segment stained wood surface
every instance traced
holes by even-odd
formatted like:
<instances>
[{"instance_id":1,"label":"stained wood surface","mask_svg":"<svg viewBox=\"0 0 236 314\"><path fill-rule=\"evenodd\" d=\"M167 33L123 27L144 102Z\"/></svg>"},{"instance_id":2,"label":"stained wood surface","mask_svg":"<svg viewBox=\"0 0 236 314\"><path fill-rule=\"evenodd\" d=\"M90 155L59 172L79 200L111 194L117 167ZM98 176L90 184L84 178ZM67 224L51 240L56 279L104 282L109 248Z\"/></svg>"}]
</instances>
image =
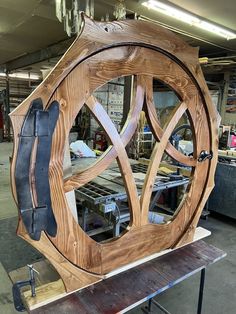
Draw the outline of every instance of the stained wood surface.
<instances>
[{"instance_id":1,"label":"stained wood surface","mask_svg":"<svg viewBox=\"0 0 236 314\"><path fill-rule=\"evenodd\" d=\"M120 313L124 313L138 305L146 301L150 298L155 296L203 269L223 258L226 254L221 250L202 241L198 241L153 260L138 266L114 277L108 279L102 282L78 292L72 294L62 299L29 312L33 314L61 313L102 314L107 313L111 314Z\"/></svg>"},{"instance_id":2,"label":"stained wood surface","mask_svg":"<svg viewBox=\"0 0 236 314\"><path fill-rule=\"evenodd\" d=\"M70 292L68 291L73 291L86 286L93 284L102 280L104 276L101 276L89 273L80 268L75 266L62 255L53 245L46 235L42 233L40 241L32 241L28 234L26 232L22 223L18 227L18 235L20 236L30 243L46 257L54 267L58 273L59 273L65 287L65 291Z\"/></svg>"},{"instance_id":3,"label":"stained wood surface","mask_svg":"<svg viewBox=\"0 0 236 314\"><path fill-rule=\"evenodd\" d=\"M51 73L31 95L18 107L10 115L14 131L14 150L11 169L12 189L17 203L14 174L18 143L18 138L24 118L32 100L41 96L45 109L53 99L60 103L60 114L53 137L49 174L52 205L58 228L57 234L54 238L44 234L39 242L31 240L27 235L20 219L17 233L46 255L61 275L68 291L76 288L76 280L72 278L79 278L82 271L84 279L77 285L88 284L115 269L159 251L178 246L191 241L203 207L214 185L214 175L217 159L217 115L213 105L198 61L197 50L189 46L172 33L153 24L139 21L125 21L101 23L86 18L83 31L59 62ZM66 192L72 191L90 181L103 172L116 158L124 181L132 218L128 230L119 237L103 243L97 243L88 236L75 221L66 197ZM191 184L173 219L169 223L160 225L149 224L147 217L155 172L165 151L177 161L193 167L191 175ZM111 141L111 145L96 163L63 181L63 162L66 142L75 117L85 104L103 127ZM126 123L119 135L110 119L96 99L91 96L95 90L116 77L135 75L135 96ZM143 105L157 142L152 154L140 201L137 195L137 191L125 148L135 131ZM166 126L161 127L154 110L152 82L155 77L175 90L181 101ZM194 154L192 158L184 156L169 143L169 136L184 113L188 115L193 131ZM196 160L202 150L213 151L213 159L201 163ZM34 195L34 188L32 184L32 195ZM32 154L32 165L35 158ZM33 201L37 206L37 199Z\"/></svg>"}]
</instances>

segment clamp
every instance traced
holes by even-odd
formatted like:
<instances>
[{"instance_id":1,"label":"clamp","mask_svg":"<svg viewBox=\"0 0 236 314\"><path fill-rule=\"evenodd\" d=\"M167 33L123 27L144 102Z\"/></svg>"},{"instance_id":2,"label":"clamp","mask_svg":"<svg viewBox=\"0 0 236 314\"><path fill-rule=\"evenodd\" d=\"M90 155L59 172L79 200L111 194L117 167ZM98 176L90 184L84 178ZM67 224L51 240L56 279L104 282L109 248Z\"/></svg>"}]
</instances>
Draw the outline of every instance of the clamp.
<instances>
[{"instance_id":1,"label":"clamp","mask_svg":"<svg viewBox=\"0 0 236 314\"><path fill-rule=\"evenodd\" d=\"M36 296L36 291L35 286L36 288L35 279L35 274L36 272L39 276L39 272L35 269L34 269L33 265L27 265L29 269L29 280L22 281L18 281L15 283L14 283L12 288L13 298L15 309L20 312L22 312L26 310L21 297L21 291L20 291L22 287L30 285L31 289L31 296L34 297Z\"/></svg>"}]
</instances>

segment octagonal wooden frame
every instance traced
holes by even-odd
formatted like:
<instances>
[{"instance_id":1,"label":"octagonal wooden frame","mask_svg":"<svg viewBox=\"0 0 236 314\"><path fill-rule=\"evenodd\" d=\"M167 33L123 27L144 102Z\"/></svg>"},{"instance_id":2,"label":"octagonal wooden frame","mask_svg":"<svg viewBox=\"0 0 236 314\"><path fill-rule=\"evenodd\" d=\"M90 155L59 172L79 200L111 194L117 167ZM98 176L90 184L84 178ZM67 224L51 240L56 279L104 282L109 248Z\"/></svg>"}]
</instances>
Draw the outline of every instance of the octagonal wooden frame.
<instances>
[{"instance_id":1,"label":"octagonal wooden frame","mask_svg":"<svg viewBox=\"0 0 236 314\"><path fill-rule=\"evenodd\" d=\"M83 15L84 23L83 30L49 75L24 102L10 114L14 132L14 150L11 168L12 190L17 204L15 180L15 166L20 133L24 119L32 101L40 96L46 109L53 100L58 100L60 107L59 119L53 136L49 176L52 205L58 228L56 237L51 237L43 232L40 241L34 241L29 237L19 214L18 234L46 256L58 271L68 292L101 280L108 272L162 250L175 247L191 241L203 207L214 185L214 175L217 159L217 114L210 97L198 60L198 50L189 46L175 35L167 30L150 23L135 20L111 22L96 22ZM104 171L115 158L117 158L126 188L132 218L128 230L119 237L103 243L98 243L91 239L80 227L74 219L66 199L66 193L83 185ZM63 181L63 169L64 146L74 119L85 103L105 130L112 144L101 158L92 166ZM173 218L169 223L158 225L148 223L148 210L155 176L164 151L176 160L193 168L190 187ZM110 80L120 76L136 75L136 90L127 121L119 135L108 115L92 95L95 90ZM143 105L154 135L157 141L152 154L141 197L139 198L125 148L135 131ZM162 81L176 91L181 100L164 128L160 126L155 109L152 86L154 77ZM185 111L188 115L194 132L194 154L191 158L183 155L170 144L169 137ZM213 159L199 162L198 157L202 150L213 152Z\"/></svg>"}]
</instances>

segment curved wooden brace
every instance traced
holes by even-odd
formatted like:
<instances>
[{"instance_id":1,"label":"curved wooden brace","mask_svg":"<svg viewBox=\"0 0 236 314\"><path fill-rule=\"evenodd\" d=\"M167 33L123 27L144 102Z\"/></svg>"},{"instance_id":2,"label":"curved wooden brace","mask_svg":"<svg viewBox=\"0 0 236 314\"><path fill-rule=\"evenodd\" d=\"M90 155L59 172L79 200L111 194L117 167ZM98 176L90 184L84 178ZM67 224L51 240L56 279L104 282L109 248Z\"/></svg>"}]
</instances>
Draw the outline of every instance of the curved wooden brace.
<instances>
[{"instance_id":1,"label":"curved wooden brace","mask_svg":"<svg viewBox=\"0 0 236 314\"><path fill-rule=\"evenodd\" d=\"M156 143L151 156L151 161L149 165L145 179L141 197L142 219L143 224L148 223L148 214L150 201L156 174L158 170L164 151L168 143L170 137L177 124L184 113L188 107L186 103L182 101L175 109L172 116L166 126L164 130L163 135L160 140L161 141Z\"/></svg>"},{"instance_id":2,"label":"curved wooden brace","mask_svg":"<svg viewBox=\"0 0 236 314\"><path fill-rule=\"evenodd\" d=\"M163 135L163 130L159 123L153 98L153 78L151 77L146 77L146 103L145 110L146 114L149 124L151 127L156 140L160 141ZM196 159L190 157L183 154L179 151L169 142L168 142L165 150L167 154L180 163L190 167L196 166Z\"/></svg>"},{"instance_id":3,"label":"curved wooden brace","mask_svg":"<svg viewBox=\"0 0 236 314\"><path fill-rule=\"evenodd\" d=\"M132 217L132 226L140 226L140 205L138 195L134 178L132 174L132 171L125 148L120 137L114 125L110 119L107 113L102 106L102 105L97 102L94 97L90 97L87 102L87 105L93 113L94 115L100 123L103 128L111 141L116 152L118 163L120 165L120 169L123 176L124 181L128 198L130 201L132 198L132 202L129 203Z\"/></svg>"}]
</instances>

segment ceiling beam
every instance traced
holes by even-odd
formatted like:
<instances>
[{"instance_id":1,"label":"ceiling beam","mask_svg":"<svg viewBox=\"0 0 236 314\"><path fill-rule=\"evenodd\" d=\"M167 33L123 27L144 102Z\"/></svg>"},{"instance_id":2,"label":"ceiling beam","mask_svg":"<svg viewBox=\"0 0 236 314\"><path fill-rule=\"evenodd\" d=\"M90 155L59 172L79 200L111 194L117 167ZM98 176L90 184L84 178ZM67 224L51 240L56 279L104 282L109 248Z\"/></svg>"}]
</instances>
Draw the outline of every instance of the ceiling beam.
<instances>
[{"instance_id":1,"label":"ceiling beam","mask_svg":"<svg viewBox=\"0 0 236 314\"><path fill-rule=\"evenodd\" d=\"M65 52L73 42L75 38L76 37L72 37L65 40L64 40L51 45L45 48L43 48L37 51L23 55L17 58L0 65L0 70L3 71L9 72L22 68L29 66L33 64L41 62L64 54Z\"/></svg>"}]
</instances>

